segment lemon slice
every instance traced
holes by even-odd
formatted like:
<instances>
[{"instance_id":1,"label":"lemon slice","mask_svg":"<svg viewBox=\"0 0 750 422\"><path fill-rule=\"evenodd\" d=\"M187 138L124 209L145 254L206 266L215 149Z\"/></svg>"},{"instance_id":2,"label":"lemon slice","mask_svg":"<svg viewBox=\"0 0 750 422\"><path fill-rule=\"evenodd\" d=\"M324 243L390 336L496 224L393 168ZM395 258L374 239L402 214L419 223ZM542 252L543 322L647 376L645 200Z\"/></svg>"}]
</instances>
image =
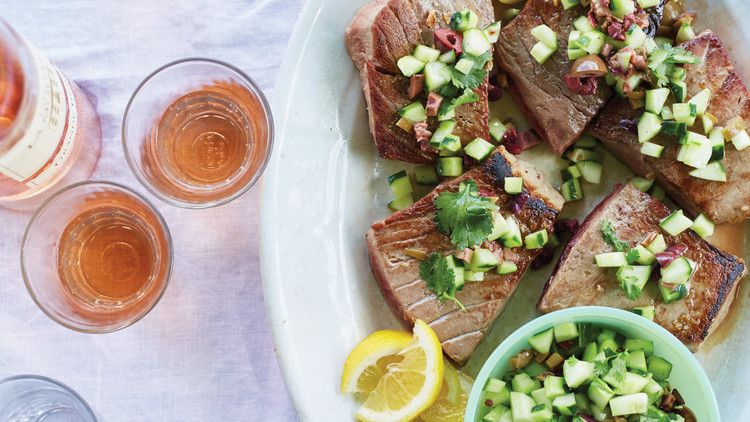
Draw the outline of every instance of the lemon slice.
<instances>
[{"instance_id":1,"label":"lemon slice","mask_svg":"<svg viewBox=\"0 0 750 422\"><path fill-rule=\"evenodd\" d=\"M463 422L469 394L473 380L459 371L451 364L446 359L445 364L444 378L441 390L435 402L420 415L419 419L424 422Z\"/></svg>"},{"instance_id":2,"label":"lemon slice","mask_svg":"<svg viewBox=\"0 0 750 422\"><path fill-rule=\"evenodd\" d=\"M361 420L371 422L389 422L409 420L413 419L430 406L436 399L442 387L444 375L444 362L440 343L436 335L428 325L420 320L415 323L412 341L396 356L401 359L387 365L387 372L382 375L375 388L370 394L356 413L356 417Z\"/></svg>"},{"instance_id":3,"label":"lemon slice","mask_svg":"<svg viewBox=\"0 0 750 422\"><path fill-rule=\"evenodd\" d=\"M349 355L346 361L341 382L341 391L345 394L354 394L358 401L363 402L376 387L382 376L387 373L389 364L401 361L404 357L397 355L410 344L413 335L404 331L382 330L373 333L360 342Z\"/></svg>"}]
</instances>

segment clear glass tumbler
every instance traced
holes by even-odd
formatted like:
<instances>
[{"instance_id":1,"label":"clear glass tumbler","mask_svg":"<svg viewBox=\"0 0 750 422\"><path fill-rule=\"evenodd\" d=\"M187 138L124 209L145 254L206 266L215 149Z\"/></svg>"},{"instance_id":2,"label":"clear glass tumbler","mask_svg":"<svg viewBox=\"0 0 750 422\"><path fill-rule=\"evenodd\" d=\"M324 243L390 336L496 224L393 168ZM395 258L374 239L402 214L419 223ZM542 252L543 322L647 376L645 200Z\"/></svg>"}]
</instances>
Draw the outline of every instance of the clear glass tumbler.
<instances>
[{"instance_id":1,"label":"clear glass tumbler","mask_svg":"<svg viewBox=\"0 0 750 422\"><path fill-rule=\"evenodd\" d=\"M0 420L4 422L96 422L97 420L89 405L74 391L62 383L45 377L32 375L19 375L0 380Z\"/></svg>"},{"instance_id":2,"label":"clear glass tumbler","mask_svg":"<svg viewBox=\"0 0 750 422\"><path fill-rule=\"evenodd\" d=\"M36 304L53 320L70 329L90 333L110 332L129 326L147 314L160 299L167 285L172 266L172 246L170 234L164 220L156 209L146 198L123 186L107 182L83 182L64 189L48 199L36 213L29 224L22 243L21 258L23 276L28 290Z\"/></svg>"},{"instance_id":3,"label":"clear glass tumbler","mask_svg":"<svg viewBox=\"0 0 750 422\"><path fill-rule=\"evenodd\" d=\"M246 192L258 179L266 165L272 148L273 136L273 123L270 108L262 92L248 76L235 67L215 60L190 58L167 64L149 75L138 87L127 105L122 126L123 145L128 163L141 183L156 196L169 204L189 208L206 208L226 203Z\"/></svg>"}]
</instances>

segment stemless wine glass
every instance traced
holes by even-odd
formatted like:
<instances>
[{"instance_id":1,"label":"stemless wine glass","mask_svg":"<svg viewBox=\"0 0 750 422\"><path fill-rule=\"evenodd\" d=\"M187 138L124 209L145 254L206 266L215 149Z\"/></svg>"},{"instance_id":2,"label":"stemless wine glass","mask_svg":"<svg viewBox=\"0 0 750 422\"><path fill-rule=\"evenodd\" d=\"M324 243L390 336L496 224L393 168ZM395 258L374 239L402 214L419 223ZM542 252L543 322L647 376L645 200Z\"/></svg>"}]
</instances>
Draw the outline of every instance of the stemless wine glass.
<instances>
[{"instance_id":1,"label":"stemless wine glass","mask_svg":"<svg viewBox=\"0 0 750 422\"><path fill-rule=\"evenodd\" d=\"M114 183L93 181L76 184L62 190L48 199L34 215L26 230L21 251L22 272L26 286L33 299L43 312L55 321L68 328L87 333L106 333L129 326L147 314L160 299L167 285L172 266L172 245L169 231L161 215L147 199L126 187Z\"/></svg>"},{"instance_id":2,"label":"stemless wine glass","mask_svg":"<svg viewBox=\"0 0 750 422\"><path fill-rule=\"evenodd\" d=\"M148 76L138 87L130 99L123 118L122 131L123 145L128 163L140 182L156 196L169 204L189 208L208 208L229 202L245 192L257 181L266 165L272 148L273 126L271 111L263 94L254 82L238 68L215 60L188 58L165 65Z\"/></svg>"},{"instance_id":3,"label":"stemless wine glass","mask_svg":"<svg viewBox=\"0 0 750 422\"><path fill-rule=\"evenodd\" d=\"M19 375L0 380L0 419L4 422L96 422L97 420L89 405L74 391L62 383L45 377L33 375Z\"/></svg>"}]
</instances>

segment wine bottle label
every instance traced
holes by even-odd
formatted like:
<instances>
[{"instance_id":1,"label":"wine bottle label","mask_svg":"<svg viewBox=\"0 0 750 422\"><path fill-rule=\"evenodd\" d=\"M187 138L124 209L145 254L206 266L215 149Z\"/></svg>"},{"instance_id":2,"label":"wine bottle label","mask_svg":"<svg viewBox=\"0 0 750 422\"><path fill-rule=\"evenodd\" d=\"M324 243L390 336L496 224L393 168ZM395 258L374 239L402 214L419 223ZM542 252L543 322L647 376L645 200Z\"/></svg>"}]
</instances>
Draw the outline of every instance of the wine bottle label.
<instances>
[{"instance_id":1,"label":"wine bottle label","mask_svg":"<svg viewBox=\"0 0 750 422\"><path fill-rule=\"evenodd\" d=\"M30 187L34 187L44 183L52 178L62 170L73 149L73 145L78 128L76 100L69 82L47 59L32 48L32 53L37 79L37 95L35 107L29 124L20 140L0 157L0 173Z\"/></svg>"}]
</instances>

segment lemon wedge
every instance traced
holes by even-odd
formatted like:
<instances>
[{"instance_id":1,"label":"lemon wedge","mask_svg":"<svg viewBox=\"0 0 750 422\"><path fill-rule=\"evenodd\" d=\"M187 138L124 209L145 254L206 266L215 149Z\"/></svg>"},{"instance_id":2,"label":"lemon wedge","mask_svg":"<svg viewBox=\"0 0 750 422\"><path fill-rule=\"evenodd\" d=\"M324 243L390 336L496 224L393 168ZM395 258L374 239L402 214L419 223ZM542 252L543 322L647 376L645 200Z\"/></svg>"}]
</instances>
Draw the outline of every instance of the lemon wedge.
<instances>
[{"instance_id":1,"label":"lemon wedge","mask_svg":"<svg viewBox=\"0 0 750 422\"><path fill-rule=\"evenodd\" d=\"M398 331L379 331L370 335L354 348L347 358L341 382L341 392L353 394L363 402L355 416L360 420L370 422L411 420L415 418L435 401L443 385L444 368L443 353L439 340L430 327L419 319L414 325L414 336Z\"/></svg>"},{"instance_id":2,"label":"lemon wedge","mask_svg":"<svg viewBox=\"0 0 750 422\"><path fill-rule=\"evenodd\" d=\"M424 422L463 422L469 394L473 380L469 377L458 371L451 363L446 360L445 363L444 378L441 390L435 402L420 415L419 419Z\"/></svg>"}]
</instances>

